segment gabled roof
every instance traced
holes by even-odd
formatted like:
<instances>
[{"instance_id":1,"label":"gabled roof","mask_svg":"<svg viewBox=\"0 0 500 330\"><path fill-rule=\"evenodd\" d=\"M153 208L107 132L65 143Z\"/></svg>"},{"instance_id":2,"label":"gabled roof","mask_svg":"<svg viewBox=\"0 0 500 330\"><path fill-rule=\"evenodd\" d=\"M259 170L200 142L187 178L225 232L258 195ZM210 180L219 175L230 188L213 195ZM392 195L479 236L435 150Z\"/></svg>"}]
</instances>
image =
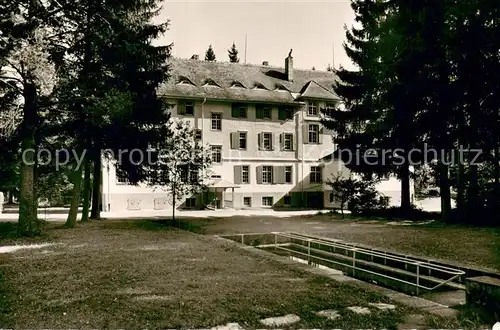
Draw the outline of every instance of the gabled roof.
<instances>
[{"instance_id":1,"label":"gabled roof","mask_svg":"<svg viewBox=\"0 0 500 330\"><path fill-rule=\"evenodd\" d=\"M329 99L337 99L333 93L325 88L314 81L309 81L304 87L301 92L300 98L308 98Z\"/></svg>"},{"instance_id":2,"label":"gabled roof","mask_svg":"<svg viewBox=\"0 0 500 330\"><path fill-rule=\"evenodd\" d=\"M237 63L213 62L185 59L172 58L170 61L171 77L166 84L161 87L159 93L169 97L196 98L206 98L212 100L230 101L265 102L295 104L300 99L312 98L330 100L336 100L339 98L334 94L333 86L337 78L333 72L314 70L304 70L294 69L293 75L294 80L290 82L286 78L285 69L265 66L241 64ZM215 81L222 88L202 88L207 79ZM190 80L195 85L176 84L181 76ZM235 81L242 84L245 88L230 88ZM274 89L279 85L283 86L287 91ZM255 84L259 84L267 89L254 88Z\"/></svg>"}]
</instances>

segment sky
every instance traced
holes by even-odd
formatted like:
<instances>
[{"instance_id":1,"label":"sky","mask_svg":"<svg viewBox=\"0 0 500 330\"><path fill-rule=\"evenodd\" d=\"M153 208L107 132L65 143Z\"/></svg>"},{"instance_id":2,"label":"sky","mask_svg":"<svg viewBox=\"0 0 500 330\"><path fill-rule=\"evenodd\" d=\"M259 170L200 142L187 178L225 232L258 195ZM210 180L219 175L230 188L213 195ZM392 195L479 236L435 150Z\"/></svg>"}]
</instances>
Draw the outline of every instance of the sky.
<instances>
[{"instance_id":1,"label":"sky","mask_svg":"<svg viewBox=\"0 0 500 330\"><path fill-rule=\"evenodd\" d=\"M228 61L227 51L234 41L239 52L240 63L245 63L245 34L247 38L246 63L259 64L267 60L271 66L284 67L284 63L289 51L293 48L294 68L310 69L314 66L318 70L323 70L334 61L337 69L340 65L350 70L354 66L341 47L345 37L344 25L351 27L354 23L354 15L348 0L325 0L321 1L307 0L295 1L273 0L269 1L259 0L227 0L223 1L203 0L165 0L161 14L157 19L161 21L170 20L170 30L156 42L163 44L174 43L172 55L176 57L188 58L197 53L202 60L208 47L212 45L218 61Z\"/></svg>"}]
</instances>

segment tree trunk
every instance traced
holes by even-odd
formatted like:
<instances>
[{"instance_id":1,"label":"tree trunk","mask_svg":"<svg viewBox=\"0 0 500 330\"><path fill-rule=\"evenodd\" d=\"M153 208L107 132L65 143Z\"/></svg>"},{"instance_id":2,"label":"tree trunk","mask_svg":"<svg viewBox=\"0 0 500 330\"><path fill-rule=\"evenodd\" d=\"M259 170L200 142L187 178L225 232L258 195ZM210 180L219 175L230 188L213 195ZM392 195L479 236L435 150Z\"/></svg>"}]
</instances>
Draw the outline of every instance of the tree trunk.
<instances>
[{"instance_id":1,"label":"tree trunk","mask_svg":"<svg viewBox=\"0 0 500 330\"><path fill-rule=\"evenodd\" d=\"M72 197L71 204L67 220L65 224L66 227L73 228L76 226L78 210L79 205L81 200L81 196L82 178L83 166L79 166L79 168L75 170L76 175L73 187L73 192Z\"/></svg>"},{"instance_id":2,"label":"tree trunk","mask_svg":"<svg viewBox=\"0 0 500 330\"><path fill-rule=\"evenodd\" d=\"M100 210L101 188L101 170L102 172L101 165L101 154L100 149L96 149L98 150L94 150L95 154L94 159L94 174L92 192L92 206L90 218L93 219L100 219Z\"/></svg>"},{"instance_id":3,"label":"tree trunk","mask_svg":"<svg viewBox=\"0 0 500 330\"><path fill-rule=\"evenodd\" d=\"M464 214L465 208L465 199L466 181L465 170L464 166L463 161L462 159L459 159L457 163L457 215L460 216Z\"/></svg>"},{"instance_id":4,"label":"tree trunk","mask_svg":"<svg viewBox=\"0 0 500 330\"><path fill-rule=\"evenodd\" d=\"M408 212L411 210L412 206L411 202L410 185L410 175L409 166L408 162L405 161L405 163L401 165L400 173L401 179L401 208L403 212L404 213Z\"/></svg>"},{"instance_id":5,"label":"tree trunk","mask_svg":"<svg viewBox=\"0 0 500 330\"><path fill-rule=\"evenodd\" d=\"M37 210L35 207L35 193L34 189L35 181L35 169L36 165L35 158L36 146L34 130L35 128L37 115L36 106L36 87L30 84L26 84L24 90L23 124L22 129L23 138L22 143L22 148L23 158L21 164L20 174L19 203L18 234L24 236L30 236L39 233L39 228L37 216Z\"/></svg>"},{"instance_id":6,"label":"tree trunk","mask_svg":"<svg viewBox=\"0 0 500 330\"><path fill-rule=\"evenodd\" d=\"M84 172L85 172L83 188L83 194L84 196L82 208L82 216L81 221L84 222L88 221L89 215L90 204L91 184L91 170L90 161L88 155L85 155L84 164Z\"/></svg>"},{"instance_id":7,"label":"tree trunk","mask_svg":"<svg viewBox=\"0 0 500 330\"><path fill-rule=\"evenodd\" d=\"M172 219L173 223L175 223L175 215L176 199L176 192L175 185L173 186L174 188L172 192L172 199L173 197L172 204L173 208Z\"/></svg>"},{"instance_id":8,"label":"tree trunk","mask_svg":"<svg viewBox=\"0 0 500 330\"><path fill-rule=\"evenodd\" d=\"M500 154L498 146L499 145L495 146L493 162L494 162L494 185L492 197L493 197L493 201L491 202L493 211L497 215L500 210L500 158Z\"/></svg>"},{"instance_id":9,"label":"tree trunk","mask_svg":"<svg viewBox=\"0 0 500 330\"><path fill-rule=\"evenodd\" d=\"M470 163L469 170L469 188L467 194L467 216L469 217L479 211L479 208L482 208L482 205L479 205L478 197L479 197L478 173L478 166Z\"/></svg>"},{"instance_id":10,"label":"tree trunk","mask_svg":"<svg viewBox=\"0 0 500 330\"><path fill-rule=\"evenodd\" d=\"M442 162L438 163L439 177L440 194L441 204L441 220L445 222L450 222L451 202L451 197L449 177L448 169L448 165Z\"/></svg>"}]
</instances>

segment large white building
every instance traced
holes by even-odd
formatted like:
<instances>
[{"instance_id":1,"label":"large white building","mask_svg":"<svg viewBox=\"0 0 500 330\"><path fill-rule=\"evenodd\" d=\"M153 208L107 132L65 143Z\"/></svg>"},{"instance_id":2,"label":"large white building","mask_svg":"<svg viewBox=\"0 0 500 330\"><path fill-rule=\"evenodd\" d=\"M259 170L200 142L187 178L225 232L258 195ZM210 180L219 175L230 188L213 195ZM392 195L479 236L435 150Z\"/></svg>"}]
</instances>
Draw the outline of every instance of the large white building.
<instances>
[{"instance_id":1,"label":"large white building","mask_svg":"<svg viewBox=\"0 0 500 330\"><path fill-rule=\"evenodd\" d=\"M320 109L337 106L339 100L332 87L336 78L334 72L311 70L298 70L293 68L293 59L290 54L285 60L285 68L270 67L265 61L262 65L253 65L199 61L195 55L192 59L171 59L171 79L160 91L174 106L171 110L172 116L180 117L192 123L203 143L210 145L214 164L211 188L207 192L194 196L188 196L179 204L181 208L200 208L205 206L239 208L286 207L326 208L337 206L325 182L331 174L346 170L340 161L324 162L323 158L335 150L332 135L320 124ZM102 187L103 209L109 211L172 208L164 191L154 191L146 185L129 185L126 180L117 176L113 164L104 164ZM399 203L400 189L399 180L389 179L380 184L380 191L390 197L393 204Z\"/></svg>"}]
</instances>

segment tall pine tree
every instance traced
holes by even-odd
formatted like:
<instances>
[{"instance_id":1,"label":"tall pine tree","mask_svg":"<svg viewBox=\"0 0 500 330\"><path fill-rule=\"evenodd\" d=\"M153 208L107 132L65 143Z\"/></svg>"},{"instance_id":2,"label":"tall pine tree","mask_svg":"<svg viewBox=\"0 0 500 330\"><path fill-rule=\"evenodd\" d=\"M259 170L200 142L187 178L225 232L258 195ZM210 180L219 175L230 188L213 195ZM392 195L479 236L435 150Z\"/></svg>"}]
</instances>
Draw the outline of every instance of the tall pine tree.
<instances>
[{"instance_id":1,"label":"tall pine tree","mask_svg":"<svg viewBox=\"0 0 500 330\"><path fill-rule=\"evenodd\" d=\"M238 49L237 51L234 41L231 48L231 49L228 50L228 54L230 62L233 63L239 63L238 53Z\"/></svg>"},{"instance_id":2,"label":"tall pine tree","mask_svg":"<svg viewBox=\"0 0 500 330\"><path fill-rule=\"evenodd\" d=\"M212 45L209 45L209 47L206 52L205 55L205 61L216 61L216 56L212 47Z\"/></svg>"}]
</instances>

